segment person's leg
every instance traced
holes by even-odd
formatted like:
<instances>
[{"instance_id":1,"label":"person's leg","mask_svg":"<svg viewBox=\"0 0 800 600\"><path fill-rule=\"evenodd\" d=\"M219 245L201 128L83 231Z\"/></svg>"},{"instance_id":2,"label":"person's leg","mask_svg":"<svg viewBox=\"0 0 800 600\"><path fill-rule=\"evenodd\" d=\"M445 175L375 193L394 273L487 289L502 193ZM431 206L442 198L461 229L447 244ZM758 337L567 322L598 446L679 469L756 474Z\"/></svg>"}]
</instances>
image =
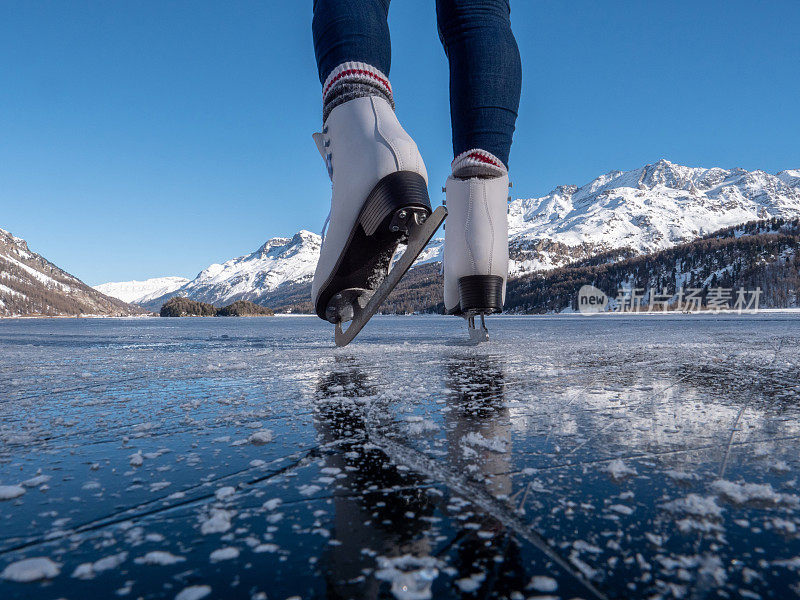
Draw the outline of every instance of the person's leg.
<instances>
[{"instance_id":1,"label":"person's leg","mask_svg":"<svg viewBox=\"0 0 800 600\"><path fill-rule=\"evenodd\" d=\"M521 68L519 52L511 30L509 0L437 0L437 13L440 37L450 64L450 97L454 157L446 187L447 220L444 256L444 301L446 312L469 318L472 338L482 340L488 337L485 328L476 329L473 318L502 311L508 270L508 226L507 222L508 160L519 104L521 85Z\"/></svg>"},{"instance_id":2,"label":"person's leg","mask_svg":"<svg viewBox=\"0 0 800 600\"><path fill-rule=\"evenodd\" d=\"M331 208L311 289L313 303L318 316L337 325L336 345L349 343L390 292L444 219L445 210L432 211L427 189L427 174L417 146L400 124L395 113L389 80L390 46L387 19L389 0L314 0L313 36L323 97L323 128L313 136L332 181ZM392 263L399 244L407 244L402 257ZM345 332L340 323L354 321Z\"/></svg>"},{"instance_id":3,"label":"person's leg","mask_svg":"<svg viewBox=\"0 0 800 600\"><path fill-rule=\"evenodd\" d=\"M314 0L312 28L315 53L320 81L323 85L323 121L336 106L354 98L376 95L384 97L393 105L391 89L388 79L391 59L390 35L387 20L390 0Z\"/></svg>"},{"instance_id":4,"label":"person's leg","mask_svg":"<svg viewBox=\"0 0 800 600\"><path fill-rule=\"evenodd\" d=\"M475 150L484 151L466 163L498 160L507 168L521 92L521 64L519 52L510 24L510 0L437 0L436 5L440 38L449 61L450 71L450 98L454 157L464 159L463 154Z\"/></svg>"}]
</instances>

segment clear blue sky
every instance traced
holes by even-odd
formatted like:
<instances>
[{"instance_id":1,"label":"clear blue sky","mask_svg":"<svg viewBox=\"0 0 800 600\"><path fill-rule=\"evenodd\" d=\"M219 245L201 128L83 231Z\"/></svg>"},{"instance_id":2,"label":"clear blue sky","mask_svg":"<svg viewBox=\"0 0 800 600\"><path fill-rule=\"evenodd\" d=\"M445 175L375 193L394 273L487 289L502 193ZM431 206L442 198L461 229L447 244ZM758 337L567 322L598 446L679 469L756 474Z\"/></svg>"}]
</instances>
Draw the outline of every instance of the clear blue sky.
<instances>
[{"instance_id":1,"label":"clear blue sky","mask_svg":"<svg viewBox=\"0 0 800 600\"><path fill-rule=\"evenodd\" d=\"M320 127L320 95L310 34L311 1L59 1L0 0L0 227L26 238L34 249L90 284L167 275L194 276L203 266L251 252L270 237L320 229L328 210L329 182L310 135ZM524 62L523 96L510 168L518 197L541 196L558 184L581 184L608 170L635 168L663 157L685 165L757 168L769 171L800 167L800 1L716 1L512 0L512 19ZM434 0L395 0L390 13L393 48L392 80L400 119L419 144L430 173L432 198L438 203L451 158L446 63L436 34Z\"/></svg>"}]
</instances>

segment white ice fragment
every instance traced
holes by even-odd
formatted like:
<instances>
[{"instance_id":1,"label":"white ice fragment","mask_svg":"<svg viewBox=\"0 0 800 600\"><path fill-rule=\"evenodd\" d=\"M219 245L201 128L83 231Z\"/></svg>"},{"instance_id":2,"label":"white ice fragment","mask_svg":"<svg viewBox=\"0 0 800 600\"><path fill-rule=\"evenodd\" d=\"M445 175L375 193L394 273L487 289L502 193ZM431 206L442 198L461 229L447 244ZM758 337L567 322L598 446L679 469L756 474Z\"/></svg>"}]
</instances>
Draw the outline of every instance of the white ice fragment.
<instances>
[{"instance_id":1,"label":"white ice fragment","mask_svg":"<svg viewBox=\"0 0 800 600\"><path fill-rule=\"evenodd\" d=\"M0 578L11 581L23 583L28 583L45 579L52 579L60 574L61 564L53 561L46 557L35 557L14 562L8 565L0 574Z\"/></svg>"},{"instance_id":2,"label":"white ice fragment","mask_svg":"<svg viewBox=\"0 0 800 600\"><path fill-rule=\"evenodd\" d=\"M439 561L434 557L429 556L417 557L407 554L397 557L386 557L380 556L376 557L377 567L375 577L380 580L391 582L391 591L397 600L427 600L432 597L431 588L433 582L439 572Z\"/></svg>"},{"instance_id":3,"label":"white ice fragment","mask_svg":"<svg viewBox=\"0 0 800 600\"><path fill-rule=\"evenodd\" d=\"M216 533L222 533L228 531L231 526L231 519L235 514L235 512L221 509L212 509L210 516L203 521L201 525L201 532L206 535Z\"/></svg>"},{"instance_id":4,"label":"white ice fragment","mask_svg":"<svg viewBox=\"0 0 800 600\"><path fill-rule=\"evenodd\" d=\"M634 475L638 472L633 468L628 466L620 459L614 459L603 469L616 481L620 481L630 475Z\"/></svg>"},{"instance_id":5,"label":"white ice fragment","mask_svg":"<svg viewBox=\"0 0 800 600\"><path fill-rule=\"evenodd\" d=\"M268 510L272 511L279 507L282 503L282 500L279 498L273 498L263 503L263 507Z\"/></svg>"},{"instance_id":6,"label":"white ice fragment","mask_svg":"<svg viewBox=\"0 0 800 600\"><path fill-rule=\"evenodd\" d=\"M320 486L312 484L306 484L298 487L298 490L302 496L310 496L322 489Z\"/></svg>"},{"instance_id":7,"label":"white ice fragment","mask_svg":"<svg viewBox=\"0 0 800 600\"><path fill-rule=\"evenodd\" d=\"M212 562L217 562L221 561L234 559L238 557L240 553L240 549L233 547L225 547L216 550L211 553L209 557Z\"/></svg>"},{"instance_id":8,"label":"white ice fragment","mask_svg":"<svg viewBox=\"0 0 800 600\"><path fill-rule=\"evenodd\" d=\"M226 486L220 488L215 491L215 496L218 501L222 501L234 495L236 491L234 487L230 486Z\"/></svg>"},{"instance_id":9,"label":"white ice fragment","mask_svg":"<svg viewBox=\"0 0 800 600\"><path fill-rule=\"evenodd\" d=\"M727 581L727 571L721 560L718 556L706 556L701 562L698 573L702 579L713 580L713 582L718 588L724 586Z\"/></svg>"},{"instance_id":10,"label":"white ice fragment","mask_svg":"<svg viewBox=\"0 0 800 600\"><path fill-rule=\"evenodd\" d=\"M683 471L673 470L667 470L664 474L676 481L690 481L697 478L696 474L688 473Z\"/></svg>"},{"instance_id":11,"label":"white ice fragment","mask_svg":"<svg viewBox=\"0 0 800 600\"><path fill-rule=\"evenodd\" d=\"M260 467L265 465L266 461L259 459L255 459L250 461L250 466L255 467Z\"/></svg>"},{"instance_id":12,"label":"white ice fragment","mask_svg":"<svg viewBox=\"0 0 800 600\"><path fill-rule=\"evenodd\" d=\"M796 570L800 571L800 555L792 558L783 560L776 560L771 563L776 566L783 567L787 568L791 570Z\"/></svg>"},{"instance_id":13,"label":"white ice fragment","mask_svg":"<svg viewBox=\"0 0 800 600\"><path fill-rule=\"evenodd\" d=\"M38 475L34 477L27 480L23 481L21 485L28 487L37 487L43 484L48 482L51 478L51 476L45 475Z\"/></svg>"},{"instance_id":14,"label":"white ice fragment","mask_svg":"<svg viewBox=\"0 0 800 600\"><path fill-rule=\"evenodd\" d=\"M735 504L744 504L752 502L770 504L776 505L783 504L794 506L800 505L800 499L796 495L779 493L775 491L769 483L762 484L750 483L737 483L726 480L717 480L711 484L711 489L731 502Z\"/></svg>"},{"instance_id":15,"label":"white ice fragment","mask_svg":"<svg viewBox=\"0 0 800 600\"><path fill-rule=\"evenodd\" d=\"M134 563L141 564L166 566L186 561L184 557L174 555L167 551L152 551L147 553L143 556L135 559Z\"/></svg>"},{"instance_id":16,"label":"white ice fragment","mask_svg":"<svg viewBox=\"0 0 800 600\"><path fill-rule=\"evenodd\" d=\"M577 540L572 544L573 548L579 552L586 552L594 554L599 554L603 551L598 547L582 540Z\"/></svg>"},{"instance_id":17,"label":"white ice fragment","mask_svg":"<svg viewBox=\"0 0 800 600\"><path fill-rule=\"evenodd\" d=\"M425 433L439 430L440 428L434 421L420 418L416 421L410 422L408 426L408 431L410 435L421 435Z\"/></svg>"},{"instance_id":18,"label":"white ice fragment","mask_svg":"<svg viewBox=\"0 0 800 600\"><path fill-rule=\"evenodd\" d=\"M461 445L476 446L485 448L493 452L502 453L507 452L507 441L499 436L496 436L492 438L486 438L478 432L471 432L461 437Z\"/></svg>"},{"instance_id":19,"label":"white ice fragment","mask_svg":"<svg viewBox=\"0 0 800 600\"><path fill-rule=\"evenodd\" d=\"M609 510L616 512L623 515L630 515L634 512L634 508L626 505L618 504L613 505L609 506Z\"/></svg>"},{"instance_id":20,"label":"white ice fragment","mask_svg":"<svg viewBox=\"0 0 800 600\"><path fill-rule=\"evenodd\" d=\"M165 481L161 481L159 482L155 482L150 485L150 491L153 492L161 490L171 485L171 482Z\"/></svg>"},{"instance_id":21,"label":"white ice fragment","mask_svg":"<svg viewBox=\"0 0 800 600\"><path fill-rule=\"evenodd\" d=\"M129 463L131 466L138 467L142 466L144 459L141 450L140 450L133 454L129 456Z\"/></svg>"},{"instance_id":22,"label":"white ice fragment","mask_svg":"<svg viewBox=\"0 0 800 600\"><path fill-rule=\"evenodd\" d=\"M273 440L273 434L271 430L267 429L263 429L255 432L250 435L248 439L251 444L257 445L261 445L269 443Z\"/></svg>"},{"instance_id":23,"label":"white ice fragment","mask_svg":"<svg viewBox=\"0 0 800 600\"><path fill-rule=\"evenodd\" d=\"M745 528L749 528L750 524L749 520L745 519L734 519L734 521L733 522L741 527Z\"/></svg>"},{"instance_id":24,"label":"white ice fragment","mask_svg":"<svg viewBox=\"0 0 800 600\"><path fill-rule=\"evenodd\" d=\"M710 520L698 520L692 517L687 517L682 519L678 519L675 523L679 531L683 533L702 532L707 533L724 531L724 529L718 524Z\"/></svg>"},{"instance_id":25,"label":"white ice fragment","mask_svg":"<svg viewBox=\"0 0 800 600\"><path fill-rule=\"evenodd\" d=\"M772 518L772 524L774 528L783 534L788 535L793 534L797 532L797 526L795 522L788 520L780 518Z\"/></svg>"},{"instance_id":26,"label":"white ice fragment","mask_svg":"<svg viewBox=\"0 0 800 600\"><path fill-rule=\"evenodd\" d=\"M200 600L211 594L212 588L207 585L196 585L187 587L182 590L175 596L175 600Z\"/></svg>"},{"instance_id":27,"label":"white ice fragment","mask_svg":"<svg viewBox=\"0 0 800 600\"><path fill-rule=\"evenodd\" d=\"M464 593L470 594L478 590L485 577L485 573L474 573L470 577L459 579L454 581L454 584Z\"/></svg>"},{"instance_id":28,"label":"white ice fragment","mask_svg":"<svg viewBox=\"0 0 800 600\"><path fill-rule=\"evenodd\" d=\"M678 498L661 506L669 512L680 514L687 514L699 517L709 518L710 517L717 518L722 516L723 508L717 505L715 496L702 496L693 493L683 498Z\"/></svg>"},{"instance_id":29,"label":"white ice fragment","mask_svg":"<svg viewBox=\"0 0 800 600\"><path fill-rule=\"evenodd\" d=\"M2 485L0 488L0 501L9 500L16 498L25 494L25 490L22 486L18 485Z\"/></svg>"},{"instance_id":30,"label":"white ice fragment","mask_svg":"<svg viewBox=\"0 0 800 600\"><path fill-rule=\"evenodd\" d=\"M553 592L557 590L558 586L556 579L546 576L533 576L528 587L539 592Z\"/></svg>"},{"instance_id":31,"label":"white ice fragment","mask_svg":"<svg viewBox=\"0 0 800 600\"><path fill-rule=\"evenodd\" d=\"M593 579L597 575L597 571L584 562L578 557L577 552L573 552L570 556L570 562L588 579Z\"/></svg>"},{"instance_id":32,"label":"white ice fragment","mask_svg":"<svg viewBox=\"0 0 800 600\"><path fill-rule=\"evenodd\" d=\"M785 473L790 471L791 469L785 461L781 460L776 460L771 463L769 468L773 471L779 473Z\"/></svg>"},{"instance_id":33,"label":"white ice fragment","mask_svg":"<svg viewBox=\"0 0 800 600\"><path fill-rule=\"evenodd\" d=\"M276 544L268 543L260 544L253 548L253 552L258 553L265 553L263 552L273 553L277 552L280 548Z\"/></svg>"},{"instance_id":34,"label":"white ice fragment","mask_svg":"<svg viewBox=\"0 0 800 600\"><path fill-rule=\"evenodd\" d=\"M72 573L72 578L87 579L92 579L99 573L113 569L119 566L128 558L128 552L122 552L117 554L105 557L98 560L93 563L89 562L80 564Z\"/></svg>"},{"instance_id":35,"label":"white ice fragment","mask_svg":"<svg viewBox=\"0 0 800 600\"><path fill-rule=\"evenodd\" d=\"M79 564L74 570L72 574L72 578L86 579L90 579L94 578L95 574L93 570L93 563L89 562Z\"/></svg>"}]
</instances>

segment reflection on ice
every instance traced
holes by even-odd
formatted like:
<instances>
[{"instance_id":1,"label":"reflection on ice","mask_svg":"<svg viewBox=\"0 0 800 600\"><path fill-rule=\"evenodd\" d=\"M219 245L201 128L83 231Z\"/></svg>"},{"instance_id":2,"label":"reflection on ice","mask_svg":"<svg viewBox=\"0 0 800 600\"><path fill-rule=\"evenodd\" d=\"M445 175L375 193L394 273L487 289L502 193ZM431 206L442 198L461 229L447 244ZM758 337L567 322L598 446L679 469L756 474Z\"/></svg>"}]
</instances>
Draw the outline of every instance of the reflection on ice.
<instances>
[{"instance_id":1,"label":"reflection on ice","mask_svg":"<svg viewBox=\"0 0 800 600\"><path fill-rule=\"evenodd\" d=\"M786 316L749 317L492 318L492 342L478 347L461 344L462 323L446 318L377 318L350 348L333 350L326 324L308 319L0 322L0 598L99 596L269 598L533 598L785 598L800 594L800 458L795 450L800 436L800 323Z\"/></svg>"}]
</instances>

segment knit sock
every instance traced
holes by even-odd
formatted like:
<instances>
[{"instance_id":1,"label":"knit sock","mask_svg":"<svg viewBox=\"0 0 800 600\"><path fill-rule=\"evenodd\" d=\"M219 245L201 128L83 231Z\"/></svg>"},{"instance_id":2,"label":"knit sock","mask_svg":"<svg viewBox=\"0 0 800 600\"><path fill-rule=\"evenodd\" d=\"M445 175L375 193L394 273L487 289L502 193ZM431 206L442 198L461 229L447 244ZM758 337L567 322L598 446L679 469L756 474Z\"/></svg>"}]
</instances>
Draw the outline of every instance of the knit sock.
<instances>
[{"instance_id":1,"label":"knit sock","mask_svg":"<svg viewBox=\"0 0 800 600\"><path fill-rule=\"evenodd\" d=\"M373 96L381 97L387 100L393 109L395 108L391 86L388 78L379 70L366 63L356 62L346 62L341 64L330 73L323 86L323 123L332 110L337 106L355 98Z\"/></svg>"},{"instance_id":2,"label":"knit sock","mask_svg":"<svg viewBox=\"0 0 800 600\"><path fill-rule=\"evenodd\" d=\"M489 152L479 149L471 149L460 154L455 158L451 164L452 173L454 177L459 179L480 178L493 178L502 176L507 174L507 169L502 161Z\"/></svg>"}]
</instances>

